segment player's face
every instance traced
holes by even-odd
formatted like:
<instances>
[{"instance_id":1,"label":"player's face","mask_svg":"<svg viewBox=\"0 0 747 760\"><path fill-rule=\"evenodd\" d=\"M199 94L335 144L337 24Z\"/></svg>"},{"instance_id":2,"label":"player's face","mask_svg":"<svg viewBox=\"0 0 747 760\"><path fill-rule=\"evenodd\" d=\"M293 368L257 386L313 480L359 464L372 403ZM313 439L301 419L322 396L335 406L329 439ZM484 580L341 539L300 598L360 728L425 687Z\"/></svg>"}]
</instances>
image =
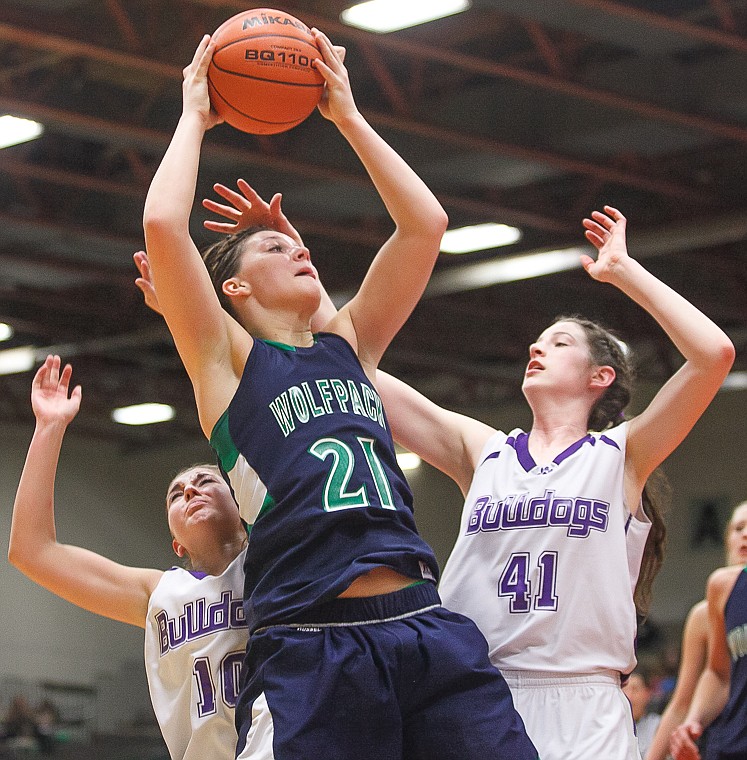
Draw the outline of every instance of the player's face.
<instances>
[{"instance_id":1,"label":"player's face","mask_svg":"<svg viewBox=\"0 0 747 760\"><path fill-rule=\"evenodd\" d=\"M207 526L212 531L230 536L234 532L240 533L242 529L238 509L225 480L212 469L198 466L178 475L171 483L167 492L166 505L169 526L174 537L185 546L189 546L193 541L192 537L199 535L197 531Z\"/></svg>"},{"instance_id":2,"label":"player's face","mask_svg":"<svg viewBox=\"0 0 747 760\"><path fill-rule=\"evenodd\" d=\"M747 564L747 502L736 508L731 518L727 531L726 541L727 557L728 564Z\"/></svg>"},{"instance_id":3,"label":"player's face","mask_svg":"<svg viewBox=\"0 0 747 760\"><path fill-rule=\"evenodd\" d=\"M588 342L583 328L575 322L560 321L547 328L529 348L529 361L526 368L523 385L524 391L544 387L561 388L568 392L579 392L587 387L593 369Z\"/></svg>"},{"instance_id":4,"label":"player's face","mask_svg":"<svg viewBox=\"0 0 747 760\"><path fill-rule=\"evenodd\" d=\"M287 235L271 230L261 230L244 242L240 270L237 276L249 283L253 295L262 303L269 304L290 299L304 301L310 297L318 300L320 293L318 274L311 262L308 249L304 246L300 246Z\"/></svg>"}]
</instances>

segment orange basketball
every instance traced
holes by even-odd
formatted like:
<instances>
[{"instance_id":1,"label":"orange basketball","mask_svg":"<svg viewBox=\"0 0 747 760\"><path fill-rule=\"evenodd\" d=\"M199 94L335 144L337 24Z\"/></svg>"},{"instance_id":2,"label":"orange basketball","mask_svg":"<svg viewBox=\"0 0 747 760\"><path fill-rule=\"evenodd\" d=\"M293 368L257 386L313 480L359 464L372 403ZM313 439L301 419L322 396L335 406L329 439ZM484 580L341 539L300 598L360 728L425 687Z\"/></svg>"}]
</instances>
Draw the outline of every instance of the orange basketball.
<instances>
[{"instance_id":1,"label":"orange basketball","mask_svg":"<svg viewBox=\"0 0 747 760\"><path fill-rule=\"evenodd\" d=\"M225 121L239 130L254 134L273 134L291 129L309 116L318 103L323 91L324 79L312 65L313 60L322 57L307 26L296 18L284 12L265 8L257 8L239 13L222 24L213 35L216 46L208 72L208 85L212 106Z\"/></svg>"}]
</instances>

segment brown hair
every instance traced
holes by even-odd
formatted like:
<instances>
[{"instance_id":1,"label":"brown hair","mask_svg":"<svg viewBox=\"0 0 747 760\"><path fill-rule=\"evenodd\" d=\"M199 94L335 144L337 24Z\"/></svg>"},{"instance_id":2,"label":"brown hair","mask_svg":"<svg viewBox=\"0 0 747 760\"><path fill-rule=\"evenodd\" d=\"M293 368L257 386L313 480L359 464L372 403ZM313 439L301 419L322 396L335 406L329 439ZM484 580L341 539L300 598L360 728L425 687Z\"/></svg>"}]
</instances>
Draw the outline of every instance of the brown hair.
<instances>
[{"instance_id":1,"label":"brown hair","mask_svg":"<svg viewBox=\"0 0 747 760\"><path fill-rule=\"evenodd\" d=\"M235 234L225 236L215 243L206 248L201 254L222 307L230 314L235 317L237 316L232 307L231 301L222 290L223 283L238 272L243 251L243 243L259 231L272 230L270 227L255 225Z\"/></svg>"},{"instance_id":2,"label":"brown hair","mask_svg":"<svg viewBox=\"0 0 747 760\"><path fill-rule=\"evenodd\" d=\"M600 397L590 412L587 426L589 430L600 431L619 425L625 420L624 411L630 401L635 374L630 352L619 338L598 323L574 315L567 317L558 317L555 322L566 321L576 323L584 330L589 348L591 363L596 366L611 366L615 371L615 379ZM637 612L643 617L647 615L651 600L653 582L663 563L666 543L666 527L664 518L671 496L671 488L662 470L656 469L649 477L644 487L641 499L644 512L651 522L651 528L646 543L634 595L634 600Z\"/></svg>"}]
</instances>

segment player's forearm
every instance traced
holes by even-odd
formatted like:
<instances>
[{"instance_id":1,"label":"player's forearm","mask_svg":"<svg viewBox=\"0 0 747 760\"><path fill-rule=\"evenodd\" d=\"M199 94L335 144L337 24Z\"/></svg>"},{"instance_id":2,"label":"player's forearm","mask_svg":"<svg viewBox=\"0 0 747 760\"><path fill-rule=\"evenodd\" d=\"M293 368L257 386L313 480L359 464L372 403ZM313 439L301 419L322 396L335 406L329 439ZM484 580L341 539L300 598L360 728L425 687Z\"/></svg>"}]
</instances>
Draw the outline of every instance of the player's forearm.
<instances>
[{"instance_id":1,"label":"player's forearm","mask_svg":"<svg viewBox=\"0 0 747 760\"><path fill-rule=\"evenodd\" d=\"M28 452L17 491L14 505L8 553L9 562L24 572L33 566L47 545L56 543L54 515L54 488L57 466L66 424L61 422L37 423Z\"/></svg>"},{"instance_id":2,"label":"player's forearm","mask_svg":"<svg viewBox=\"0 0 747 760\"><path fill-rule=\"evenodd\" d=\"M729 681L708 666L700 678L693 699L684 722L698 722L705 728L713 722L723 709L728 699L729 689Z\"/></svg>"},{"instance_id":3,"label":"player's forearm","mask_svg":"<svg viewBox=\"0 0 747 760\"><path fill-rule=\"evenodd\" d=\"M193 206L200 159L200 150L205 131L204 119L197 112L185 112L181 117L168 148L154 176L146 197L144 212L144 225L146 234L155 232L164 227L173 230L188 231L190 214ZM151 249L147 252L152 257Z\"/></svg>"},{"instance_id":4,"label":"player's forearm","mask_svg":"<svg viewBox=\"0 0 747 760\"><path fill-rule=\"evenodd\" d=\"M360 113L356 112L336 125L356 153L366 169L389 213L400 231L404 232L415 231L419 234L428 234L440 239L448 223L446 212L428 187L405 161L368 123Z\"/></svg>"},{"instance_id":5,"label":"player's forearm","mask_svg":"<svg viewBox=\"0 0 747 760\"><path fill-rule=\"evenodd\" d=\"M680 352L688 361L707 370L726 374L734 359L734 347L727 335L709 318L683 297L648 271L637 261L629 259L615 280L615 285L650 314L664 330Z\"/></svg>"}]
</instances>

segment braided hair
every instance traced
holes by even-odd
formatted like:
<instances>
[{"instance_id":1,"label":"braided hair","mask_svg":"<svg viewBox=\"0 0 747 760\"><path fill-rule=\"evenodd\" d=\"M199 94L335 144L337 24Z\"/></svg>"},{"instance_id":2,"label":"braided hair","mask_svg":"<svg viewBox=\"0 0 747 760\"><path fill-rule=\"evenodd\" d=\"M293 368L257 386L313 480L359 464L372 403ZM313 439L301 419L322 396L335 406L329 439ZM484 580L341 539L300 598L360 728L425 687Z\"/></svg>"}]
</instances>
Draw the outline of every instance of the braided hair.
<instances>
[{"instance_id":1,"label":"braided hair","mask_svg":"<svg viewBox=\"0 0 747 760\"><path fill-rule=\"evenodd\" d=\"M573 322L583 329L588 343L591 363L596 366L611 366L615 371L615 379L600 397L590 412L587 424L588 430L601 431L619 425L626 419L625 410L631 398L634 376L634 370L631 353L625 344L610 331L593 321L575 315L567 317L560 317L555 320ZM664 517L671 495L671 489L665 475L659 468L649 476L642 493L642 508L651 522L651 528L646 543L634 595L637 613L645 618L650 606L653 582L663 563L666 543L666 528Z\"/></svg>"}]
</instances>

